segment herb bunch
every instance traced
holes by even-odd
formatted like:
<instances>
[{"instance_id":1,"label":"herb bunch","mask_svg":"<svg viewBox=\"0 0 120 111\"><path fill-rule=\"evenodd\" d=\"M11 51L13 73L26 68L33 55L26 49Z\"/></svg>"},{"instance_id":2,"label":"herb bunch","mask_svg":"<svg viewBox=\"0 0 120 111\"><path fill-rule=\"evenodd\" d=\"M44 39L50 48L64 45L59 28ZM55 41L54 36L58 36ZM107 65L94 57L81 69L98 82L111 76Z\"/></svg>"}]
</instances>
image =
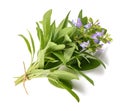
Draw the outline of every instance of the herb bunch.
<instances>
[{"instance_id":1,"label":"herb bunch","mask_svg":"<svg viewBox=\"0 0 120 111\"><path fill-rule=\"evenodd\" d=\"M87 81L93 85L94 85L94 83L92 79L85 74L84 75L83 71L93 69L101 65L105 66L103 62L97 57L96 58L95 53L101 49L104 44L109 43L110 43L112 39L109 36L106 29L101 27L98 20L95 23L92 18L84 17L83 17L82 13L82 9L79 13L78 16L77 21L69 20L69 17L70 11L67 15L60 23L57 27L55 22L54 20L51 24L51 18L52 10L50 9L44 14L43 19L42 21L38 22L36 22L36 27L37 35L40 45L39 49L37 52L37 58L35 61L34 57L35 53L36 53L34 40L31 33L29 31L30 40L27 39L24 35L20 34L19 36L23 38L27 46L29 52L31 56L31 62L29 67L26 71L25 69L25 74L24 74L16 79L15 84L17 85L21 83L25 84L25 80L30 80L34 78L46 77L52 85L56 86L57 87L65 89L79 102L79 98L77 94L73 91L72 82L73 79L79 79L79 75L83 76ZM61 67L65 67L62 70Z\"/></svg>"}]
</instances>

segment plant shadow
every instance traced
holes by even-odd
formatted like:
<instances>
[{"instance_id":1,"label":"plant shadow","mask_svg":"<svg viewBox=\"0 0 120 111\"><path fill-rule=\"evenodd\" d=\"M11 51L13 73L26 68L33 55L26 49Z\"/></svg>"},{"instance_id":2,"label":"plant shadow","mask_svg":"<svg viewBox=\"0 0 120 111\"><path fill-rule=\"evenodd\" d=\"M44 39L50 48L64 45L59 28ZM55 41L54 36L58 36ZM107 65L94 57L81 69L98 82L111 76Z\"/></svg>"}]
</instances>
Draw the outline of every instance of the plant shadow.
<instances>
[{"instance_id":1,"label":"plant shadow","mask_svg":"<svg viewBox=\"0 0 120 111\"><path fill-rule=\"evenodd\" d=\"M87 84L88 81L84 79L80 78L83 79L79 81L75 80L71 81L73 82L73 89L81 93L85 94L88 86L87 87L88 82ZM99 76L97 77L102 76L103 76L105 72L105 69L102 65L94 69L86 71L83 71L84 73L92 79L92 77ZM99 54L100 61L101 59L106 66L106 68L109 63L109 61L107 55L107 50L106 48L105 52L100 55Z\"/></svg>"},{"instance_id":2,"label":"plant shadow","mask_svg":"<svg viewBox=\"0 0 120 111\"><path fill-rule=\"evenodd\" d=\"M81 82L76 80L74 80L72 81L73 85L73 88L74 90L82 93L85 94L86 90L85 85L84 87L84 83Z\"/></svg>"}]
</instances>

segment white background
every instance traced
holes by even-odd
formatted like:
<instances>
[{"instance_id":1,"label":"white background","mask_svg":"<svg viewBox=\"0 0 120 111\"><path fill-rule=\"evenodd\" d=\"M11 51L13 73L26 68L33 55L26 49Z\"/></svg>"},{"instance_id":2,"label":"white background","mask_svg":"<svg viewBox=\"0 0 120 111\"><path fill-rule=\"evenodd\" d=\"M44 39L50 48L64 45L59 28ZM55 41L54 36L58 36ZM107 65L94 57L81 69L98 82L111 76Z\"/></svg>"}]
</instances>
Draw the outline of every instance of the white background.
<instances>
[{"instance_id":1,"label":"white background","mask_svg":"<svg viewBox=\"0 0 120 111\"><path fill-rule=\"evenodd\" d=\"M119 12L120 8L119 4L119 0L42 0L0 0L0 111L120 111L120 64L120 14ZM101 57L107 65L107 69L105 70L101 67L94 71L90 71L89 75L95 82L95 86L91 86L85 79L81 78L79 82L75 82L76 92L80 97L81 100L79 104L75 100L69 93L64 90L59 89L54 87L48 83L47 79L36 79L26 82L26 86L29 93L29 95L26 94L22 86L22 84L17 86L14 85L14 78L12 77L18 76L24 73L23 66L22 62L25 61L27 67L30 59L27 50L26 46L21 38L17 35L21 33L27 35L27 28L36 36L35 31L35 22L41 20L44 13L49 9L53 9L52 20L56 20L58 22L71 10L70 20L76 19L78 13L80 9L84 9L83 10L84 15L90 16L94 18L95 20L98 19L100 20L102 26L107 28L113 39L113 42L109 46L105 52Z\"/></svg>"}]
</instances>

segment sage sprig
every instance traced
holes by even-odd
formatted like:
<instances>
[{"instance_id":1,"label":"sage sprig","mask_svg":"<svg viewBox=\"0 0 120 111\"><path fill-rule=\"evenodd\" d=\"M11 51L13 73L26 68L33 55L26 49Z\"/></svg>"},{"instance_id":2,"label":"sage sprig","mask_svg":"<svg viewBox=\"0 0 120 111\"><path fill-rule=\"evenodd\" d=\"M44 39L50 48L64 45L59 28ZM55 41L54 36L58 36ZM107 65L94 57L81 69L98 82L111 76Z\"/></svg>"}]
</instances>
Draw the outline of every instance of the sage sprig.
<instances>
[{"instance_id":1,"label":"sage sprig","mask_svg":"<svg viewBox=\"0 0 120 111\"><path fill-rule=\"evenodd\" d=\"M73 79L79 80L79 75L83 76L87 81L93 85L94 85L94 81L89 77L81 71L83 71L93 69L101 65L105 66L103 62L97 57L95 55L96 52L100 50L103 46L104 44L109 43L110 43L112 39L109 36L106 29L100 26L99 20L94 22L92 18L84 17L83 18L82 9L78 15L77 20L78 21L70 20L69 21L69 17L70 11L67 15L60 23L57 27L55 21L51 22L51 19L52 11L50 8L44 15L42 21L38 22L36 22L36 31L40 46L37 52L36 51L35 47L35 43L31 33L28 31L30 39L29 41L28 38L21 34L19 36L23 38L27 46L29 52L31 56L31 62L29 67L22 76L18 77L15 82L16 85L20 84L22 81L25 85L25 80L30 80L34 78L46 77L52 85L56 86L57 87L65 89L79 102L79 98L77 94L73 91L72 82ZM36 52L37 54L37 58L38 59L34 60L34 56ZM60 68L64 66L63 70Z\"/></svg>"}]
</instances>

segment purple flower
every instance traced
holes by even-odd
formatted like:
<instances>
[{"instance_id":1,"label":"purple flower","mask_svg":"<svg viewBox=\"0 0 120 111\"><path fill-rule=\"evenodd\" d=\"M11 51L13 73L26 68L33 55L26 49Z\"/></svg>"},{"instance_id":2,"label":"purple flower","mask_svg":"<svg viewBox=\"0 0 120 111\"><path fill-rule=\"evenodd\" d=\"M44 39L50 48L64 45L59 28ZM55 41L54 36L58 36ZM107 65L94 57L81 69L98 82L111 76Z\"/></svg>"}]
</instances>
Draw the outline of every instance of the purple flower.
<instances>
[{"instance_id":1,"label":"purple flower","mask_svg":"<svg viewBox=\"0 0 120 111\"><path fill-rule=\"evenodd\" d=\"M104 35L104 30L101 31L103 32L96 32L97 36L100 37Z\"/></svg>"},{"instance_id":2,"label":"purple flower","mask_svg":"<svg viewBox=\"0 0 120 111\"><path fill-rule=\"evenodd\" d=\"M96 32L96 33L92 35L92 37L94 41L94 42L98 44L100 41L98 38L104 35L104 30L101 31L103 32Z\"/></svg>"},{"instance_id":3,"label":"purple flower","mask_svg":"<svg viewBox=\"0 0 120 111\"><path fill-rule=\"evenodd\" d=\"M98 44L99 44L100 41L97 37L95 40L94 38L94 42Z\"/></svg>"},{"instance_id":4,"label":"purple flower","mask_svg":"<svg viewBox=\"0 0 120 111\"><path fill-rule=\"evenodd\" d=\"M79 28L82 26L82 23L79 17L77 20L76 26Z\"/></svg>"},{"instance_id":5,"label":"purple flower","mask_svg":"<svg viewBox=\"0 0 120 111\"><path fill-rule=\"evenodd\" d=\"M98 34L96 33L92 35L92 37L94 41L94 42L98 44L100 41L98 38Z\"/></svg>"},{"instance_id":6,"label":"purple flower","mask_svg":"<svg viewBox=\"0 0 120 111\"><path fill-rule=\"evenodd\" d=\"M83 42L79 45L84 49L89 46L89 41L85 42Z\"/></svg>"},{"instance_id":7,"label":"purple flower","mask_svg":"<svg viewBox=\"0 0 120 111\"><path fill-rule=\"evenodd\" d=\"M93 24L89 23L84 26L86 29L89 29L92 25Z\"/></svg>"},{"instance_id":8,"label":"purple flower","mask_svg":"<svg viewBox=\"0 0 120 111\"><path fill-rule=\"evenodd\" d=\"M80 28L82 26L82 22L81 21L79 17L77 20L77 21L76 23L73 19L72 22L76 27Z\"/></svg>"}]
</instances>

